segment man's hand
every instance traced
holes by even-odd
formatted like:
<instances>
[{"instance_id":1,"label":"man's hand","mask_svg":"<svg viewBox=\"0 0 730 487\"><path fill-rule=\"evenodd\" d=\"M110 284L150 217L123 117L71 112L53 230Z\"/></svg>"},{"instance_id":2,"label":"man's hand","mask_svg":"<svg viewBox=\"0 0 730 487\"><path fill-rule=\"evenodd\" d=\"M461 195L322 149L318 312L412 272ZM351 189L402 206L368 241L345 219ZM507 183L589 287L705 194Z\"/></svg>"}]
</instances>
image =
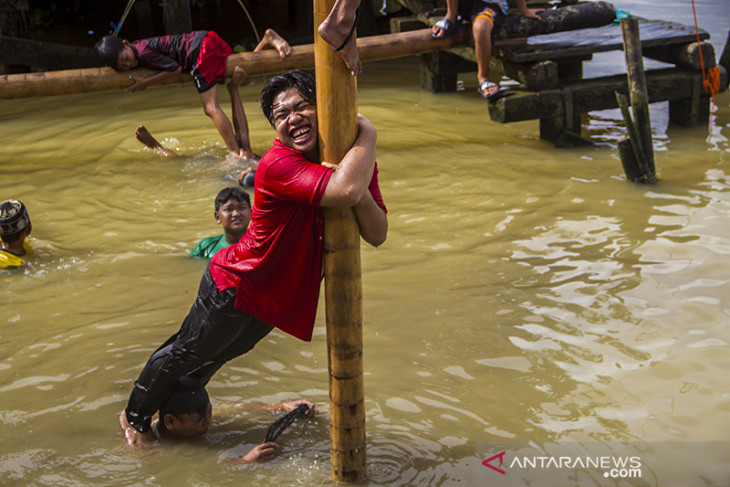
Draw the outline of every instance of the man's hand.
<instances>
[{"instance_id":1,"label":"man's hand","mask_svg":"<svg viewBox=\"0 0 730 487\"><path fill-rule=\"evenodd\" d=\"M127 442L132 449L146 449L152 447L155 441L154 435L151 429L144 433L139 432L128 423L126 416L126 412L124 409L120 415L119 420Z\"/></svg>"},{"instance_id":2,"label":"man's hand","mask_svg":"<svg viewBox=\"0 0 730 487\"><path fill-rule=\"evenodd\" d=\"M541 20L540 16L537 14L545 10L543 9L526 9L523 11L521 11L522 16L533 19L540 20Z\"/></svg>"},{"instance_id":3,"label":"man's hand","mask_svg":"<svg viewBox=\"0 0 730 487\"><path fill-rule=\"evenodd\" d=\"M130 75L127 77L135 82L132 85L126 88L126 91L131 92L144 91L148 86L147 79L148 78Z\"/></svg>"},{"instance_id":4,"label":"man's hand","mask_svg":"<svg viewBox=\"0 0 730 487\"><path fill-rule=\"evenodd\" d=\"M264 463L270 461L275 457L277 449L279 448L277 444L273 442L269 442L258 445L255 447L240 459L240 463Z\"/></svg>"}]
</instances>

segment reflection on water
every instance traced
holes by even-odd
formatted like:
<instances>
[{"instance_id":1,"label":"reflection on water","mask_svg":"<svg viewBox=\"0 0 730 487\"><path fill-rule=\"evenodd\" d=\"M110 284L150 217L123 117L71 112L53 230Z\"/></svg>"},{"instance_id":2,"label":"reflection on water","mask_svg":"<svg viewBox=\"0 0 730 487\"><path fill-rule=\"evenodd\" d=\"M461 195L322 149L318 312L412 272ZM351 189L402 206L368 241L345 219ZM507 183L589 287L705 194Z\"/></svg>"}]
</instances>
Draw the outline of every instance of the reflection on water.
<instances>
[{"instance_id":1,"label":"reflection on water","mask_svg":"<svg viewBox=\"0 0 730 487\"><path fill-rule=\"evenodd\" d=\"M481 466L476 443L499 441L708 441L728 438L728 329L730 180L728 170L729 94L720 95L711 138L706 127L679 129L666 126L666 107L652 106L659 185L641 188L625 182L614 144L624 133L618 116L610 111L591 114L589 128L599 146L559 151L539 140L537 122L501 125L489 122L471 75L464 75L465 92L435 96L418 89L416 60L368 65L359 82L360 109L378 126L382 189L390 211L390 237L381 249L362 248L369 483L373 485L466 485ZM1 102L0 197L23 199L34 222L35 254L23 271L0 273L0 426L0 475L8 485L330 485L324 316L319 317L311 345L274 331L249 354L225 366L209 385L215 414L210 433L200 442L168 445L145 455L127 451L115 420L145 359L177 327L192 302L205 264L184 255L198 239L218 232L212 217L214 195L245 166L230 159L189 86L174 86L132 95L113 93ZM326 410L318 419L296 423L281 437L282 453L271 464L255 467L236 466L235 459L262 440L274 417L252 406L306 396ZM241 91L249 113L254 151L268 149L274 134L254 104L261 81ZM186 158L165 160L137 144L132 131L140 123Z\"/></svg>"}]
</instances>

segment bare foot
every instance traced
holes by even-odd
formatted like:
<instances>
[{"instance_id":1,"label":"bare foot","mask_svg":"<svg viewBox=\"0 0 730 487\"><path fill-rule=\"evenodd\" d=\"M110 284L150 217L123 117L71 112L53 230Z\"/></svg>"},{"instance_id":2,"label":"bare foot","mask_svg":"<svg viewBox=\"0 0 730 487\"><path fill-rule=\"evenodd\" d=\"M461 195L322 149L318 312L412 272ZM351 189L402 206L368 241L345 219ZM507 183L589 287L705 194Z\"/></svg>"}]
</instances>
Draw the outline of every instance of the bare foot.
<instances>
[{"instance_id":1,"label":"bare foot","mask_svg":"<svg viewBox=\"0 0 730 487\"><path fill-rule=\"evenodd\" d=\"M255 160L259 158L258 157L252 150L248 149L239 149L239 151L240 152L236 153L236 156L244 160L249 161Z\"/></svg>"},{"instance_id":2,"label":"bare foot","mask_svg":"<svg viewBox=\"0 0 730 487\"><path fill-rule=\"evenodd\" d=\"M264 463L272 460L275 456L278 446L275 442L269 442L258 445L255 447L240 459L241 463Z\"/></svg>"},{"instance_id":3,"label":"bare foot","mask_svg":"<svg viewBox=\"0 0 730 487\"><path fill-rule=\"evenodd\" d=\"M357 48L357 33L356 35L357 14L352 19L340 18L336 18L336 13L334 8L324 21L319 25L318 30L320 37L333 47L340 55L353 76L357 76L361 71L362 67Z\"/></svg>"},{"instance_id":4,"label":"bare foot","mask_svg":"<svg viewBox=\"0 0 730 487\"><path fill-rule=\"evenodd\" d=\"M292 51L290 44L287 41L271 28L267 28L262 39L254 50L255 53L267 48L273 48L277 50L281 58L284 59L290 55Z\"/></svg>"},{"instance_id":5,"label":"bare foot","mask_svg":"<svg viewBox=\"0 0 730 487\"><path fill-rule=\"evenodd\" d=\"M127 444L134 449L146 449L152 447L155 441L154 435L151 429L144 433L140 433L129 424L126 417L126 411L122 410L119 419L120 425L124 433Z\"/></svg>"},{"instance_id":6,"label":"bare foot","mask_svg":"<svg viewBox=\"0 0 730 487\"><path fill-rule=\"evenodd\" d=\"M144 125L139 125L135 131L135 135L138 141L139 141L148 147L154 150L160 154L164 156L177 156L178 154L173 151L168 149L164 147L155 139Z\"/></svg>"},{"instance_id":7,"label":"bare foot","mask_svg":"<svg viewBox=\"0 0 730 487\"><path fill-rule=\"evenodd\" d=\"M236 90L242 86L246 86L251 83L251 80L242 66L234 66L234 68L231 80L228 85L228 90Z\"/></svg>"}]
</instances>

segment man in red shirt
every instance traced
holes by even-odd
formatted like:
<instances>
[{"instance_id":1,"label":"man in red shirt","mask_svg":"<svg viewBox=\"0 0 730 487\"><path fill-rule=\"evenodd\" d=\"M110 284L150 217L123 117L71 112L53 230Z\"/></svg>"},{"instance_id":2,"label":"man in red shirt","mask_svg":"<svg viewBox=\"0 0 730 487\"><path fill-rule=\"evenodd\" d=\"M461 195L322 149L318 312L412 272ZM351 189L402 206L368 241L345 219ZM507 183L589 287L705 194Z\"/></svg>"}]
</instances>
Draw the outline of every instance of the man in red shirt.
<instances>
[{"instance_id":1,"label":"man in red shirt","mask_svg":"<svg viewBox=\"0 0 730 487\"><path fill-rule=\"evenodd\" d=\"M323 207L353 207L363 239L374 246L382 245L387 235L386 209L379 190L375 157L376 129L364 116L358 115L358 134L354 143L337 166L319 161L315 81L312 72L292 71L269 79L261 94L261 105L265 115L275 129L277 137L272 148L261 158L255 176L254 203L249 230L239 242L217 253L202 278L197 298L179 331L164 343L150 358L135 384L126 409L120 418L128 443L133 446L142 446L154 438L149 430L151 418L167 397L180 376L187 375L205 384L224 363L249 351L274 327L303 340L311 340L323 271Z\"/></svg>"}]
</instances>

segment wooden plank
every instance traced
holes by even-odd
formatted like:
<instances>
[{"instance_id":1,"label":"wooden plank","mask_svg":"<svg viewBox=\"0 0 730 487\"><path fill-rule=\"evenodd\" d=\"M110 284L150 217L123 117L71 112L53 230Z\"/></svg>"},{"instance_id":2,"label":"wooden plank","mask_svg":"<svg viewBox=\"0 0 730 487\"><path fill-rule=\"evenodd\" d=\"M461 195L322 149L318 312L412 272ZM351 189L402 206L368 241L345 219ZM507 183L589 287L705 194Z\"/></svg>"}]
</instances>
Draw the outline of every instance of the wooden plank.
<instances>
[{"instance_id":1,"label":"wooden plank","mask_svg":"<svg viewBox=\"0 0 730 487\"><path fill-rule=\"evenodd\" d=\"M650 47L643 50L643 55L649 58L675 65L682 68L700 71L704 62L704 69L715 67L716 61L714 48L710 42L702 42L698 45L697 41L689 44ZM700 57L700 49L701 51L701 60Z\"/></svg>"},{"instance_id":2,"label":"wooden plank","mask_svg":"<svg viewBox=\"0 0 730 487\"><path fill-rule=\"evenodd\" d=\"M562 89L537 92L522 90L508 90L515 95L503 97L488 104L490 117L493 121L503 123L565 116L564 103L565 97ZM565 89L570 89L574 113L586 113L591 111L618 108L614 92L629 93L625 74L607 77L594 79L565 84ZM694 86L699 83L701 89L701 78L697 78L693 72L670 68L646 72L646 78L649 103L685 99L691 95ZM727 75L721 81L721 92L727 89Z\"/></svg>"},{"instance_id":3,"label":"wooden plank","mask_svg":"<svg viewBox=\"0 0 730 487\"><path fill-rule=\"evenodd\" d=\"M555 60L568 57L578 57L588 55L597 52L604 52L622 49L622 38L621 29L618 24L611 24L601 27L540 35L527 38L502 39L494 43L494 54L514 62L533 62L543 60ZM671 22L640 19L642 49L654 46L689 43L697 39L694 28ZM700 34L701 40L709 39L709 34L701 29Z\"/></svg>"}]
</instances>

